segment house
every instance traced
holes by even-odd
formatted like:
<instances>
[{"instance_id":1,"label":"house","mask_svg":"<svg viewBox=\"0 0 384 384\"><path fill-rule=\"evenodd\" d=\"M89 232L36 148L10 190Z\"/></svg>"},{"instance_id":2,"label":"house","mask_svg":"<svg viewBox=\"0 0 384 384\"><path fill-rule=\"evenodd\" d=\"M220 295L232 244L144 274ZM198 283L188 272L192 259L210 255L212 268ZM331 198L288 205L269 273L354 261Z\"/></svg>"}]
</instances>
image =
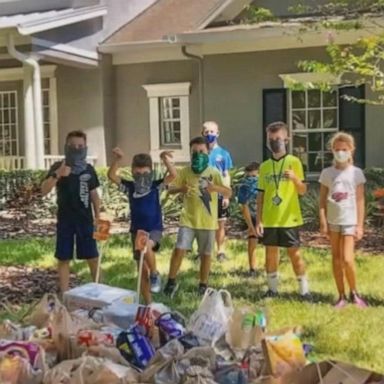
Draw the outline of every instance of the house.
<instances>
[{"instance_id":1,"label":"house","mask_svg":"<svg viewBox=\"0 0 384 384\"><path fill-rule=\"evenodd\" d=\"M287 121L290 127L292 151L300 157L308 174L315 176L329 161L331 157L326 144L331 134L341 129L351 132L357 140L356 160L360 166L384 166L384 159L382 155L384 108L348 102L341 95L350 94L359 97L370 92L362 87L358 88L338 87L338 79L334 79L334 91L330 93L315 89L298 91L288 89L290 81L314 82L314 75L299 72L297 62L302 59L323 59L328 38L327 30L303 30L302 24L289 13L288 8L294 1L267 0L253 1L254 5L269 8L284 20L276 22L264 22L248 25L241 22L241 15L248 0L158 0L106 39L99 47L100 53L111 58L113 83L108 103L114 115L112 121L114 140L129 154L148 151L156 158L162 149L173 149L177 161L184 162L189 159L188 139L200 133L201 123L206 119L218 121L221 127L221 142L232 152L235 164L242 165L254 160L260 161L266 156L264 128L270 121L281 120ZM365 29L338 32L335 38L337 43L348 43L369 33Z\"/></svg>"},{"instance_id":2,"label":"house","mask_svg":"<svg viewBox=\"0 0 384 384\"><path fill-rule=\"evenodd\" d=\"M55 161L62 158L65 136L70 130L81 129L88 133L89 160L98 165L106 165L106 147L109 143L108 134L104 131L108 125L108 113L104 113L104 99L108 94L108 78L111 66L107 56L103 57L96 51L99 43L151 4L153 0L2 0L0 8L0 168L12 169L27 168L47 168Z\"/></svg>"}]
</instances>

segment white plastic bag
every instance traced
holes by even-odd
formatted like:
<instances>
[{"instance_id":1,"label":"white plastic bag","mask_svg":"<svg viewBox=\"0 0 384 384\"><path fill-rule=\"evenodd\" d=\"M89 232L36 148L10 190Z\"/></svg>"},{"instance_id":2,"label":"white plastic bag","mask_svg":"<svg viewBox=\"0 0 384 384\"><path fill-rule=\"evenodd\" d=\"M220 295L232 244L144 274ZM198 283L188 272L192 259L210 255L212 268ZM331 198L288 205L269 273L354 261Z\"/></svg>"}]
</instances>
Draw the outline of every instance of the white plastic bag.
<instances>
[{"instance_id":1,"label":"white plastic bag","mask_svg":"<svg viewBox=\"0 0 384 384\"><path fill-rule=\"evenodd\" d=\"M204 296L197 311L192 315L188 324L188 330L194 333L200 340L204 344L213 345L218 339L224 335L227 330L229 321L233 312L233 308L231 296L229 292L225 290L216 290L209 287L206 291Z\"/></svg>"}]
</instances>

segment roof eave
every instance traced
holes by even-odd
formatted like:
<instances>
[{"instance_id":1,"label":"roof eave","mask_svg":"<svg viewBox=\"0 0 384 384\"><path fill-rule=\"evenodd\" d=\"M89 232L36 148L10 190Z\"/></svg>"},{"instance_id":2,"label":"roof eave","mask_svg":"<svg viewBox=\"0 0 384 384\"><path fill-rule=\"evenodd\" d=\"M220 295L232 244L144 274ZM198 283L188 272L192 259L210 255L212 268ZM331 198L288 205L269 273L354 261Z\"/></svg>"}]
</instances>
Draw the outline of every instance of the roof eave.
<instances>
[{"instance_id":1,"label":"roof eave","mask_svg":"<svg viewBox=\"0 0 384 384\"><path fill-rule=\"evenodd\" d=\"M117 53L125 51L133 50L146 49L160 48L168 46L169 42L166 40L153 40L149 41L127 42L121 43L103 44L98 47L98 52L106 54L110 54Z\"/></svg>"}]
</instances>

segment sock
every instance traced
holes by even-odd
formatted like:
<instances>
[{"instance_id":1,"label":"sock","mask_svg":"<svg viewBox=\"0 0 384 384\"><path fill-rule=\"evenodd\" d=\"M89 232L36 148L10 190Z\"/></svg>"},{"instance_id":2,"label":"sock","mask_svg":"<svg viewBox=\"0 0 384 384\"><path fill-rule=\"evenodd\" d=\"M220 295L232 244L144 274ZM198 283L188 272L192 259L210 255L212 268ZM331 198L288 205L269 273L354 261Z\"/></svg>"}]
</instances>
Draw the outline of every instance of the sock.
<instances>
[{"instance_id":1,"label":"sock","mask_svg":"<svg viewBox=\"0 0 384 384\"><path fill-rule=\"evenodd\" d=\"M309 286L308 279L306 275L301 275L303 276L298 276L299 289L300 295L304 295L309 293Z\"/></svg>"},{"instance_id":2,"label":"sock","mask_svg":"<svg viewBox=\"0 0 384 384\"><path fill-rule=\"evenodd\" d=\"M269 290L276 293L278 289L278 276L277 272L272 272L274 273L268 273L267 276L267 282Z\"/></svg>"}]
</instances>

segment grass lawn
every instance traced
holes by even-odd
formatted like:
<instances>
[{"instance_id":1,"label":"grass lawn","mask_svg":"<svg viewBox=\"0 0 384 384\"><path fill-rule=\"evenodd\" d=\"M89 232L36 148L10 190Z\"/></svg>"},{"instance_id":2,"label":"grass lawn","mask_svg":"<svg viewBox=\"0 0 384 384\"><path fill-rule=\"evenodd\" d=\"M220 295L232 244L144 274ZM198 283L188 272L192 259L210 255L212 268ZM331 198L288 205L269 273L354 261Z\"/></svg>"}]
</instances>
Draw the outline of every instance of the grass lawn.
<instances>
[{"instance_id":1,"label":"grass lawn","mask_svg":"<svg viewBox=\"0 0 384 384\"><path fill-rule=\"evenodd\" d=\"M242 241L230 240L227 246L230 259L222 265L213 261L210 285L217 288L224 288L230 291L236 305L249 304L255 306L266 306L269 316L269 329L272 330L287 326L302 325L305 331L305 342L313 344L315 348L313 358L320 360L330 358L350 362L383 373L384 369L383 327L384 311L384 293L382 283L382 274L384 270L384 257L363 255L356 258L359 277L359 288L371 305L367 310L359 310L351 306L339 311L334 310L331 304L335 298L335 288L331 272L331 262L329 252L323 250L305 249L303 253L307 263L312 290L318 302L314 304L303 303L297 300L297 284L286 256L282 254L280 291L284 298L264 302L260 297L266 288L264 276L254 280L246 279L233 271L247 270L246 244ZM104 281L111 285L135 289L136 278L135 265L132 259L128 237L120 235L111 237L104 251ZM3 241L0 250L0 264L26 264L31 266L44 267L54 266L53 251L53 239L33 239L27 240L13 240ZM200 299L196 294L198 263L188 256L183 264L179 280L182 285L172 303L160 294L156 299L187 315L197 307ZM164 239L162 249L158 256L158 267L164 277L168 270L170 256L175 239L171 236ZM83 263L76 263L74 267L78 274L85 280L89 279L88 272ZM264 256L263 248L258 250L258 262L262 267Z\"/></svg>"}]
</instances>

